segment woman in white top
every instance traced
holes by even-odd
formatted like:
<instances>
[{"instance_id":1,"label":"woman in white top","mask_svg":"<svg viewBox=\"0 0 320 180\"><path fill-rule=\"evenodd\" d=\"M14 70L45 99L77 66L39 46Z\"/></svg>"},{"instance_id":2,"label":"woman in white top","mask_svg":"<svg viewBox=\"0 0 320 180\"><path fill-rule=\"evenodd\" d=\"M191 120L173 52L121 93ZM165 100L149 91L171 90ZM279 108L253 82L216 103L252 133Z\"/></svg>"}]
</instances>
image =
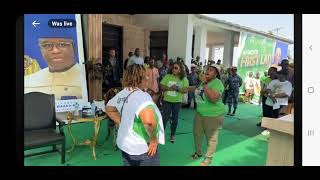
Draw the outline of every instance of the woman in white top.
<instances>
[{"instance_id":1,"label":"woman in white top","mask_svg":"<svg viewBox=\"0 0 320 180\"><path fill-rule=\"evenodd\" d=\"M113 98L107 103L106 110L108 117L116 123L119 124L117 139L117 146L122 151L123 161L125 166L149 166L153 165L158 166L160 165L160 158L157 144L164 144L164 131L161 113L148 93L143 91L146 87L146 71L143 65L135 64L128 67L124 74L123 81L122 83L124 88Z\"/></svg>"},{"instance_id":2,"label":"woman in white top","mask_svg":"<svg viewBox=\"0 0 320 180\"><path fill-rule=\"evenodd\" d=\"M277 79L272 80L267 87L265 92L267 97L265 104L266 104L266 117L277 118L279 117L279 112L282 107L288 105L288 101L290 96L291 96L292 90L292 84L288 81L286 79L287 73L284 71L281 71L277 72Z\"/></svg>"}]
</instances>

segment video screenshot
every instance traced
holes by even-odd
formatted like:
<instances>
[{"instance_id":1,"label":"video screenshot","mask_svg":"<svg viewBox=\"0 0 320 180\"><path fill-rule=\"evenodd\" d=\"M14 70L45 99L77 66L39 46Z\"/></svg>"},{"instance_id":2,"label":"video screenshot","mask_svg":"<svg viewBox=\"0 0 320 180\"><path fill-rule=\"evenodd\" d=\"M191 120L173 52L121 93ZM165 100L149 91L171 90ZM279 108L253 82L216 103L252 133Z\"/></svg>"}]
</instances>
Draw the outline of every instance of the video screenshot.
<instances>
[{"instance_id":1,"label":"video screenshot","mask_svg":"<svg viewBox=\"0 0 320 180\"><path fill-rule=\"evenodd\" d=\"M24 73L22 73L24 110L23 114L24 148L23 166L302 166L320 166L320 122L317 116L317 106L311 103L319 99L319 89L317 60L320 56L320 27L313 24L320 19L318 14L299 15L291 14L23 14L23 43ZM298 33L302 33L302 42L297 41ZM297 31L297 17L301 21Z\"/></svg>"}]
</instances>

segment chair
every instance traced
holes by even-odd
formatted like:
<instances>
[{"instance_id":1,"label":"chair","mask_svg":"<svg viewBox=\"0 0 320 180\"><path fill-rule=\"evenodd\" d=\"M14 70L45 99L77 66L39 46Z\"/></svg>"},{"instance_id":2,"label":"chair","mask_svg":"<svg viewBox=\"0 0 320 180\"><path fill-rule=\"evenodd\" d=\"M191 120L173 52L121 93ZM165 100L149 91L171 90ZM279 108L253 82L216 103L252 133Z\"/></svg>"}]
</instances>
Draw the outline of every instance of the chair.
<instances>
[{"instance_id":1,"label":"chair","mask_svg":"<svg viewBox=\"0 0 320 180\"><path fill-rule=\"evenodd\" d=\"M103 110L101 111L105 112L105 100L93 100L93 102L97 108Z\"/></svg>"},{"instance_id":2,"label":"chair","mask_svg":"<svg viewBox=\"0 0 320 180\"><path fill-rule=\"evenodd\" d=\"M55 100L54 95L50 95L38 92L32 92L24 95L24 150L36 149L41 147L52 146L52 150L44 151L25 155L23 156L28 157L48 153L55 152L59 152L56 147L56 145L61 145L61 163L64 164L65 162L65 137L63 129L64 122L56 118L55 107ZM59 132L56 131L56 122L60 123L59 124Z\"/></svg>"}]
</instances>

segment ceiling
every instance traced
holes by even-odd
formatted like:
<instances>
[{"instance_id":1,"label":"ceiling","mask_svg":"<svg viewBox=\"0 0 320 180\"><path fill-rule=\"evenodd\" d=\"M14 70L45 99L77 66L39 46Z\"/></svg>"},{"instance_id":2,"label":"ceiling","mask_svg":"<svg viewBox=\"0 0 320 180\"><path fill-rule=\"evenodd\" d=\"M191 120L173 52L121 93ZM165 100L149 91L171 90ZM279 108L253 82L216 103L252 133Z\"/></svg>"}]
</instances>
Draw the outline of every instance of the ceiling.
<instances>
[{"instance_id":1,"label":"ceiling","mask_svg":"<svg viewBox=\"0 0 320 180\"><path fill-rule=\"evenodd\" d=\"M147 29L152 30L168 30L169 18L169 14L134 14L136 15L132 15L132 23L138 26L141 26Z\"/></svg>"},{"instance_id":2,"label":"ceiling","mask_svg":"<svg viewBox=\"0 0 320 180\"><path fill-rule=\"evenodd\" d=\"M214 46L223 46L224 44L224 36L225 36L224 32L210 32L210 30L207 34L207 45L209 46L213 45ZM240 34L239 33L235 33L234 40L234 44L238 44L239 42L239 38Z\"/></svg>"},{"instance_id":3,"label":"ceiling","mask_svg":"<svg viewBox=\"0 0 320 180\"><path fill-rule=\"evenodd\" d=\"M168 30L169 19L169 15L171 14L135 14L133 15L132 16L132 23L138 26L141 26L147 29L154 30ZM217 32L223 32L226 31L222 29L212 25L206 25L208 31ZM194 18L194 26L201 25L199 24L203 25L204 23L199 21L195 16Z\"/></svg>"},{"instance_id":4,"label":"ceiling","mask_svg":"<svg viewBox=\"0 0 320 180\"><path fill-rule=\"evenodd\" d=\"M168 31L169 18L169 14L132 14L132 23L138 26L141 26L152 31ZM208 32L207 35L207 44L210 45L223 45L224 43L224 33L227 31L223 29L216 26L212 24L204 23L203 21L198 19L199 18L194 17L194 26L200 25L204 25L205 24ZM235 44L238 44L239 37L239 33L236 33L234 41L235 41Z\"/></svg>"}]
</instances>

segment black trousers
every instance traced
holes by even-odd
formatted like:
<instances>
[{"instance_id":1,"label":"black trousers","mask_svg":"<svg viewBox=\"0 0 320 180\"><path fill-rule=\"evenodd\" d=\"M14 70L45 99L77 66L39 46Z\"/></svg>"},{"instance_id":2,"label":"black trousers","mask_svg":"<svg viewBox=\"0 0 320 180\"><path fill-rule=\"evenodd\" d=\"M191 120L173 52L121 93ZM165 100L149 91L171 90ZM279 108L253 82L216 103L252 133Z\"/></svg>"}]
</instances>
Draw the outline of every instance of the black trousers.
<instances>
[{"instance_id":1,"label":"black trousers","mask_svg":"<svg viewBox=\"0 0 320 180\"><path fill-rule=\"evenodd\" d=\"M160 166L160 159L159 150L157 150L155 155L154 156L150 156L146 153L139 155L130 155L122 151L122 155L124 166Z\"/></svg>"},{"instance_id":2,"label":"black trousers","mask_svg":"<svg viewBox=\"0 0 320 180\"><path fill-rule=\"evenodd\" d=\"M281 107L277 109L273 109L273 107L271 106L266 105L265 110L266 110L265 114L266 113L264 117L277 118L279 118L279 113L280 109L284 106L279 106Z\"/></svg>"},{"instance_id":3,"label":"black trousers","mask_svg":"<svg viewBox=\"0 0 320 180\"><path fill-rule=\"evenodd\" d=\"M265 104L267 97L266 98L263 94L262 97L262 105L263 117L267 117L267 107L266 106L268 105Z\"/></svg>"}]
</instances>

